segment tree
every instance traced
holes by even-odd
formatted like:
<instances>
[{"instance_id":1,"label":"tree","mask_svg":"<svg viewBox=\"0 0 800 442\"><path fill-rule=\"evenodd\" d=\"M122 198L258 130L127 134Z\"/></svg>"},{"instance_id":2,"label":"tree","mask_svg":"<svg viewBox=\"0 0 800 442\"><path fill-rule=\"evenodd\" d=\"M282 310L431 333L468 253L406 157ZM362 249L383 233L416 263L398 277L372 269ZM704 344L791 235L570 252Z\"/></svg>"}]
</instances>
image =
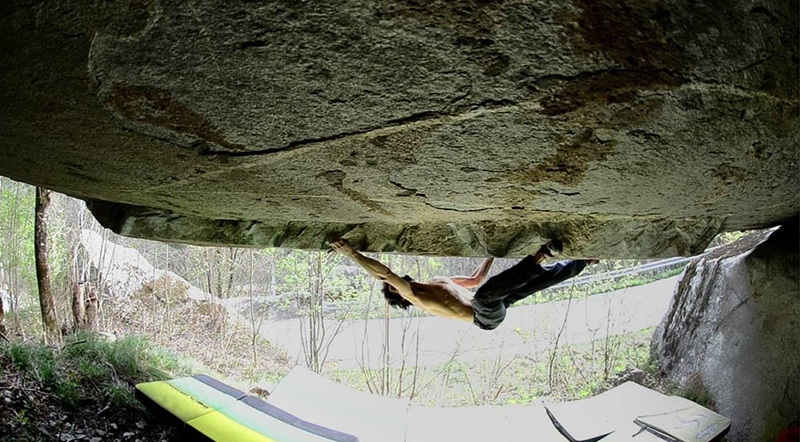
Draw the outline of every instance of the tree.
<instances>
[{"instance_id":1,"label":"tree","mask_svg":"<svg viewBox=\"0 0 800 442\"><path fill-rule=\"evenodd\" d=\"M265 317L265 310L258 295L262 290L255 287L263 287L259 284L254 285L255 274L256 272L255 253L251 248L249 251L249 276L248 281L249 291L248 315L250 322L251 344L254 367L258 365L258 339L261 335L261 330ZM272 270L274 274L274 259L270 259ZM272 288L268 285L265 290L269 292ZM275 276L270 274L270 283ZM270 256L273 253L269 252Z\"/></svg>"},{"instance_id":2,"label":"tree","mask_svg":"<svg viewBox=\"0 0 800 442\"><path fill-rule=\"evenodd\" d=\"M47 216L46 209L50 202L50 190L37 187L36 194L34 244L35 252L36 270L40 304L45 338L45 342L55 342L59 340L59 331L55 311L55 306L50 278L50 274L47 256Z\"/></svg>"},{"instance_id":3,"label":"tree","mask_svg":"<svg viewBox=\"0 0 800 442\"><path fill-rule=\"evenodd\" d=\"M347 282L345 278L331 278L331 273L338 268L339 259L337 255L330 255L325 252L296 252L283 254L278 266L283 273L281 293L288 294L300 322L300 339L302 354L306 366L314 372L320 373L328 356L329 350L336 336L340 333L345 322L349 317L351 306L344 304L339 304L342 310L337 312L326 312L325 294L340 293Z\"/></svg>"}]
</instances>

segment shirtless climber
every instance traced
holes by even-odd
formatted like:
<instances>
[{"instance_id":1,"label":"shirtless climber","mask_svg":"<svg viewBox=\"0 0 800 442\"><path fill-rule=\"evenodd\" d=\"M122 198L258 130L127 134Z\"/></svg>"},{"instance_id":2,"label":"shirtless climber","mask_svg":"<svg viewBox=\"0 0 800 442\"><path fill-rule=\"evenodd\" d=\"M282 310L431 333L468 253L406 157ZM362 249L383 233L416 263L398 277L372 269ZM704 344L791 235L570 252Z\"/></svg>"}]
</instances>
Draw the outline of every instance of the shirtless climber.
<instances>
[{"instance_id":1,"label":"shirtless climber","mask_svg":"<svg viewBox=\"0 0 800 442\"><path fill-rule=\"evenodd\" d=\"M353 260L373 276L383 282L383 293L390 305L405 309L413 305L432 315L472 322L483 330L493 330L505 319L507 307L524 298L579 274L587 264L593 264L598 260L576 260L560 262L550 266L540 266L544 259L562 251L561 241L553 240L542 246L535 255L529 255L510 268L491 278L479 288L470 301L472 293L466 289L477 287L485 280L495 258L488 257L471 276L435 277L428 283L415 282L407 276L401 278L380 262L362 255L356 251L344 240L340 239L332 243L333 250Z\"/></svg>"}]
</instances>

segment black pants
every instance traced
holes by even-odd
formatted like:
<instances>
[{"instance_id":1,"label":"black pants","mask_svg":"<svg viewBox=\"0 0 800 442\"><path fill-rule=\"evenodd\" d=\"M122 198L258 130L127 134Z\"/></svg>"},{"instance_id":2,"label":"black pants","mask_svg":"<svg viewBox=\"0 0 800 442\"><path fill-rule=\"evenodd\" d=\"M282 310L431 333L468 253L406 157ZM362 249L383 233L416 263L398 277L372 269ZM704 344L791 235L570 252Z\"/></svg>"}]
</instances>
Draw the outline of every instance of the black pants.
<instances>
[{"instance_id":1,"label":"black pants","mask_svg":"<svg viewBox=\"0 0 800 442\"><path fill-rule=\"evenodd\" d=\"M472 305L474 312L474 323L479 327L485 330L495 329L504 319L506 315L506 308L518 301L538 291L545 289L577 275L585 268L587 262L583 260L578 260L559 262L550 266L541 266L529 255L514 266L489 279L486 283L479 288L472 301Z\"/></svg>"}]
</instances>

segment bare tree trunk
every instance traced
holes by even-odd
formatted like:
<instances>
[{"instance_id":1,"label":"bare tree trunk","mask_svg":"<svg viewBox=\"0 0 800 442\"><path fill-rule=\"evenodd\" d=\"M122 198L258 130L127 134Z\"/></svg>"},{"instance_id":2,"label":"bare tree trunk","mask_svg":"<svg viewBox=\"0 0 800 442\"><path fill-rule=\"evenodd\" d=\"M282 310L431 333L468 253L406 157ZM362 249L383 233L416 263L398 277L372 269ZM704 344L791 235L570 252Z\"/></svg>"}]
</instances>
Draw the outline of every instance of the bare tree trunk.
<instances>
[{"instance_id":1,"label":"bare tree trunk","mask_svg":"<svg viewBox=\"0 0 800 442\"><path fill-rule=\"evenodd\" d=\"M81 330L85 329L86 321L86 314L84 292L83 288L80 282L74 280L73 285L72 307L74 330Z\"/></svg>"},{"instance_id":2,"label":"bare tree trunk","mask_svg":"<svg viewBox=\"0 0 800 442\"><path fill-rule=\"evenodd\" d=\"M86 315L85 294L84 285L86 282L80 269L82 267L80 263L79 246L75 245L72 250L72 255L70 261L70 269L69 280L72 287L72 303L73 325L73 331L84 330L86 323Z\"/></svg>"},{"instance_id":3,"label":"bare tree trunk","mask_svg":"<svg viewBox=\"0 0 800 442\"><path fill-rule=\"evenodd\" d=\"M0 292L0 335L6 335L6 330L4 320L4 315L3 294L1 290ZM2 288L2 278L0 278L0 288Z\"/></svg>"},{"instance_id":4,"label":"bare tree trunk","mask_svg":"<svg viewBox=\"0 0 800 442\"><path fill-rule=\"evenodd\" d=\"M35 212L36 216L34 236L35 257L36 265L40 304L45 337L45 341L50 343L59 341L59 329L56 318L53 294L51 285L47 255L47 224L46 209L50 202L50 191L37 187L36 190L36 205Z\"/></svg>"},{"instance_id":5,"label":"bare tree trunk","mask_svg":"<svg viewBox=\"0 0 800 442\"><path fill-rule=\"evenodd\" d=\"M85 317L83 325L83 330L96 331L97 329L97 320L100 303L100 296L101 292L90 283L83 284L86 286L84 299L85 313Z\"/></svg>"},{"instance_id":6,"label":"bare tree trunk","mask_svg":"<svg viewBox=\"0 0 800 442\"><path fill-rule=\"evenodd\" d=\"M258 321L256 317L257 312L256 307L256 298L253 286L253 282L255 270L254 261L254 253L252 249L249 250L249 276L248 280L249 290L249 312L251 324L251 344L253 360L253 366L258 366L257 339L259 333L260 325L260 314Z\"/></svg>"}]
</instances>

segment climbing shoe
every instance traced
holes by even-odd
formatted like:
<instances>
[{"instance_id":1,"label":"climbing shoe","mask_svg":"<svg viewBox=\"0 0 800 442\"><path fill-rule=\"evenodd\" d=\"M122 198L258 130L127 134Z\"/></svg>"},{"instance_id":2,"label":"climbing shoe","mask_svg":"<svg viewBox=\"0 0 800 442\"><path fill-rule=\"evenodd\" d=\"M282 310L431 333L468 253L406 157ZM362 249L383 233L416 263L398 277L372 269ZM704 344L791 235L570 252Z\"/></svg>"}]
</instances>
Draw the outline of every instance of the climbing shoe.
<instances>
[{"instance_id":1,"label":"climbing shoe","mask_svg":"<svg viewBox=\"0 0 800 442\"><path fill-rule=\"evenodd\" d=\"M539 252L549 257L554 257L558 256L562 253L563 249L563 242L558 239L553 239L546 243L540 248Z\"/></svg>"}]
</instances>

